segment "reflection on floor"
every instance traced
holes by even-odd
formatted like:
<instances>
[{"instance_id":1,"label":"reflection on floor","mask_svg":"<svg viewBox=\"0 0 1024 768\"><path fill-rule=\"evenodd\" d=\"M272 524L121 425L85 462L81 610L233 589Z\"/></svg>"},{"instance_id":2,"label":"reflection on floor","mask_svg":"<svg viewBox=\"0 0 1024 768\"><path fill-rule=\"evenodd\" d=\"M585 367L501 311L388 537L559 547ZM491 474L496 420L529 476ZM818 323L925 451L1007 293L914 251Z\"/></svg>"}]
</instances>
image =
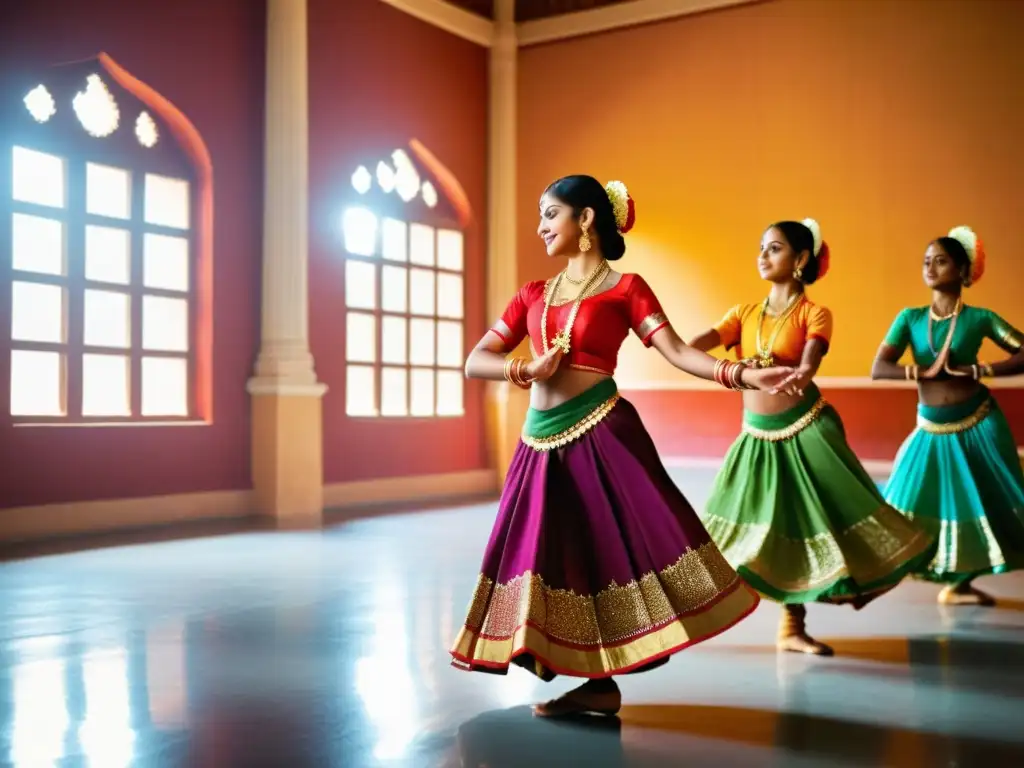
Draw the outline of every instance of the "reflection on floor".
<instances>
[{"instance_id":1,"label":"reflection on floor","mask_svg":"<svg viewBox=\"0 0 1024 768\"><path fill-rule=\"evenodd\" d=\"M1024 764L1024 573L981 580L1001 601L997 609L939 607L931 584L909 583L861 612L825 606L810 608L809 628L838 651L832 660L776 655L772 646L778 608L768 603L730 632L675 657L667 667L622 679L626 705L619 718L553 722L534 719L526 705L570 687L563 677L546 686L516 669L506 677L469 674L448 668L446 652L468 599L494 511L493 503L357 521L318 533L224 533L206 538L117 546L8 562L0 566L0 764L16 766L190 766L224 768L259 766L487 766L672 766L1008 766ZM677 472L677 480L695 504L705 499L709 472Z\"/></svg>"}]
</instances>

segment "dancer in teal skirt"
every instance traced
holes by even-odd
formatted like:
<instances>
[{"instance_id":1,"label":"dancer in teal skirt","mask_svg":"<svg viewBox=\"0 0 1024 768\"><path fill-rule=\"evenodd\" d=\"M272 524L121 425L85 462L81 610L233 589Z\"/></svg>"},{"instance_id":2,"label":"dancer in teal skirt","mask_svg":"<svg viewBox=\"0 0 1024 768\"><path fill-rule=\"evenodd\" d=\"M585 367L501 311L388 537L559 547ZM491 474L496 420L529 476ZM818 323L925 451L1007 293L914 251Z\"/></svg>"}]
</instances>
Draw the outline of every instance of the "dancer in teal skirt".
<instances>
[{"instance_id":1,"label":"dancer in teal skirt","mask_svg":"<svg viewBox=\"0 0 1024 768\"><path fill-rule=\"evenodd\" d=\"M808 635L805 628L806 603L847 603L859 608L900 582L910 572L929 559L933 538L885 503L877 487L849 446L839 414L823 399L813 379L832 338L832 316L827 308L810 300L804 288L826 274L830 255L814 220L783 221L769 227L763 235L757 266L762 278L772 284L768 297L758 304L739 304L717 325L690 342L696 349L737 348L738 357L755 366L786 365L796 369L777 395L749 392L744 395L743 433L730 448L701 518L705 527L729 563L761 594L783 604L777 644L782 651L830 655L833 649Z\"/></svg>"},{"instance_id":2,"label":"dancer in teal skirt","mask_svg":"<svg viewBox=\"0 0 1024 768\"><path fill-rule=\"evenodd\" d=\"M919 398L917 427L900 447L885 494L888 503L939 537L935 556L917 575L946 585L939 596L939 603L992 605L992 598L971 585L978 576L1007 572L1024 566L1024 480L1014 438L1002 412L981 380L986 377L1024 374L1024 336L991 310L963 304L962 291L982 277L986 257L980 240L969 227L956 227L946 236L932 241L924 254L923 281L933 292L930 306L904 309L896 318L876 356L872 372L874 379L910 379L918 382ZM1012 356L994 364L980 362L977 353L987 337ZM903 367L898 362L909 345L915 364Z\"/></svg>"}]
</instances>

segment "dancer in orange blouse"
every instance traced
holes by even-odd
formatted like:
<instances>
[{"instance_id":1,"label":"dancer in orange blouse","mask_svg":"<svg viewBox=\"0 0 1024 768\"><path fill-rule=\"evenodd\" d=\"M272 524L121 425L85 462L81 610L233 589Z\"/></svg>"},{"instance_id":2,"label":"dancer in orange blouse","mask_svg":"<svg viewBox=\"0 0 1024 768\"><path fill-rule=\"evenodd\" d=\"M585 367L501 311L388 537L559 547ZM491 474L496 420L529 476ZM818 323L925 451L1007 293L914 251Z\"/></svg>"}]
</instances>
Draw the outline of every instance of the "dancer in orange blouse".
<instances>
[{"instance_id":1,"label":"dancer in orange blouse","mask_svg":"<svg viewBox=\"0 0 1024 768\"><path fill-rule=\"evenodd\" d=\"M743 433L729 450L701 519L730 564L763 595L784 604L778 638L779 650L830 655L833 649L809 636L805 629L806 602L848 602L859 608L900 581L914 566L926 561L932 539L889 506L848 445L839 415L822 397L813 379L833 337L831 311L809 299L804 288L826 275L830 254L813 219L775 223L764 232L757 264L762 278L772 284L768 297L758 304L737 305L716 325L690 342L699 349L736 348L738 358L756 366L787 365L797 369L781 387L785 395L772 397L755 392L744 393Z\"/></svg>"}]
</instances>

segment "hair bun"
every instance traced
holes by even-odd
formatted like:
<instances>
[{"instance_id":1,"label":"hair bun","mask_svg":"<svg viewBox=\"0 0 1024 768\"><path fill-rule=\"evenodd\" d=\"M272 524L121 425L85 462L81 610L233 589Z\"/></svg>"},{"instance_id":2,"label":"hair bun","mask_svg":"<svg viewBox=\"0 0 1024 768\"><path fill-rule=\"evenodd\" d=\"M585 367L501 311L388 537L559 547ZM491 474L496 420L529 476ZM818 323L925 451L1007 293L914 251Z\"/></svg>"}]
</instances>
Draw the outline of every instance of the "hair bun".
<instances>
[{"instance_id":1,"label":"hair bun","mask_svg":"<svg viewBox=\"0 0 1024 768\"><path fill-rule=\"evenodd\" d=\"M620 234L625 234L632 229L635 222L635 205L625 184L620 181L614 180L608 182L605 186L605 190L612 205L616 226Z\"/></svg>"}]
</instances>

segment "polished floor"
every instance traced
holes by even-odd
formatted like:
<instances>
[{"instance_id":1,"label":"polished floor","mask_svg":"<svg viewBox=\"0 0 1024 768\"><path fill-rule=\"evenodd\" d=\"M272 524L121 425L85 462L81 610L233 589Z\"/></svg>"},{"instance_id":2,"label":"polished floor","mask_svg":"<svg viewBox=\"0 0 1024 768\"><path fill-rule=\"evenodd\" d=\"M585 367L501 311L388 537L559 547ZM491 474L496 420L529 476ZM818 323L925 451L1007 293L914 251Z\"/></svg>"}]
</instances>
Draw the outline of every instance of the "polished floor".
<instances>
[{"instance_id":1,"label":"polished floor","mask_svg":"<svg viewBox=\"0 0 1024 768\"><path fill-rule=\"evenodd\" d=\"M622 680L627 705L618 719L591 718L561 723L534 720L526 705L569 688L563 677L546 686L516 669L506 677L464 673L448 667L446 652L468 599L494 511L493 503L354 521L319 533L251 532L107 547L0 563L0 765L111 768L165 766L209 768L372 766L532 766L779 766L888 766L1024 766L1024 573L979 581L1001 600L998 608L939 608L933 586L911 582L860 613L844 608L812 606L809 627L839 651L832 660L777 655L772 647L778 608L767 603L732 631L673 658L666 668ZM676 477L693 502L701 504L711 475L691 470Z\"/></svg>"}]
</instances>

